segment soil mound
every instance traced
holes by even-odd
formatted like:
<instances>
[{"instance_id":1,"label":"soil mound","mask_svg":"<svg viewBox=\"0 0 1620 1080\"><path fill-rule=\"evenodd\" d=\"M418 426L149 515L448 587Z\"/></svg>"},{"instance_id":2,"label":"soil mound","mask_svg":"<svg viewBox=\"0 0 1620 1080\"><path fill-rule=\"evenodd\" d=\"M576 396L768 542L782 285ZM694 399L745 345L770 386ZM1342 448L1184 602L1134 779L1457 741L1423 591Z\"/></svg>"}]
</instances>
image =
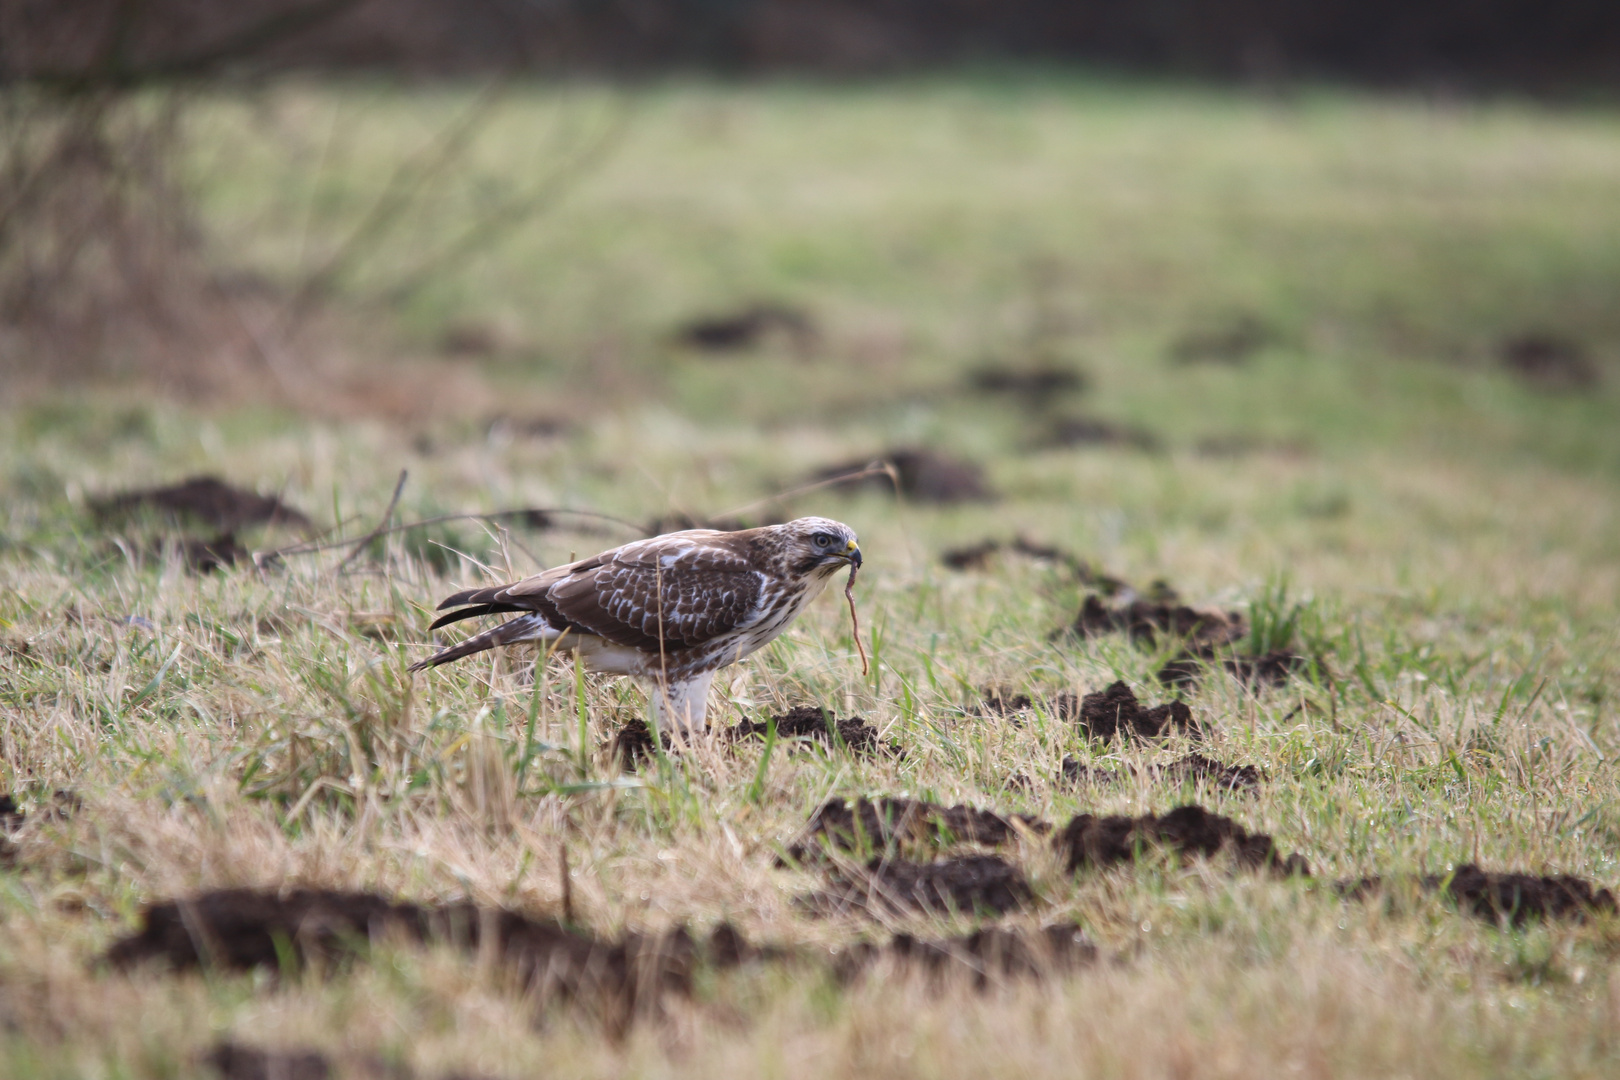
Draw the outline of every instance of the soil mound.
<instances>
[{"instance_id":1,"label":"soil mound","mask_svg":"<svg viewBox=\"0 0 1620 1080\"><path fill-rule=\"evenodd\" d=\"M1083 447L1108 447L1150 452L1162 449L1162 442L1154 432L1138 426L1091 416L1069 416L1054 420L1044 435L1037 440L1039 448L1056 449Z\"/></svg>"},{"instance_id":2,"label":"soil mound","mask_svg":"<svg viewBox=\"0 0 1620 1080\"><path fill-rule=\"evenodd\" d=\"M988 926L965 936L941 939L921 939L902 933L883 945L863 943L848 950L834 968L839 981L850 982L883 965L900 972L918 970L941 982L957 977L968 977L977 988L987 988L992 982L1021 978L1044 978L1065 973L1096 962L1098 949L1075 925L1059 925L1032 932Z\"/></svg>"},{"instance_id":3,"label":"soil mound","mask_svg":"<svg viewBox=\"0 0 1620 1080\"><path fill-rule=\"evenodd\" d=\"M143 512L152 512L209 526L223 534L233 534L247 527L266 525L282 525L309 531L314 525L307 516L276 498L263 496L232 486L213 476L195 476L175 485L122 492L91 502L91 510L102 524Z\"/></svg>"},{"instance_id":4,"label":"soil mound","mask_svg":"<svg viewBox=\"0 0 1620 1080\"><path fill-rule=\"evenodd\" d=\"M1157 678L1166 686L1190 685L1201 679L1207 667L1219 667L1250 688L1284 685L1294 674L1307 670L1313 664L1312 658L1284 649L1253 656L1234 652L1248 633L1248 622L1240 612L1196 609L1179 603L1176 592L1162 581L1156 583L1145 599L1126 589L1114 604L1095 594L1087 595L1072 624L1053 633L1053 639L1068 635L1090 638L1113 632L1125 632L1132 641L1150 648L1157 647L1161 635L1182 641L1184 648L1158 671Z\"/></svg>"},{"instance_id":5,"label":"soil mound","mask_svg":"<svg viewBox=\"0 0 1620 1080\"><path fill-rule=\"evenodd\" d=\"M1240 613L1196 609L1179 603L1175 593L1161 582L1157 584L1151 596L1142 599L1127 590L1123 603L1110 604L1096 594L1087 595L1076 618L1065 632L1084 638L1115 632L1124 632L1135 642L1154 648L1161 634L1185 640L1192 648L1211 650L1236 643L1247 633L1247 622Z\"/></svg>"},{"instance_id":6,"label":"soil mound","mask_svg":"<svg viewBox=\"0 0 1620 1080\"><path fill-rule=\"evenodd\" d=\"M828 889L803 898L806 906L815 913L827 915L862 913L881 918L913 913L988 912L1000 915L1022 907L1034 896L1022 871L998 856L973 855L927 863L874 858L862 869L839 871L831 876Z\"/></svg>"},{"instance_id":7,"label":"soil mound","mask_svg":"<svg viewBox=\"0 0 1620 1080\"><path fill-rule=\"evenodd\" d=\"M1149 766L1149 776L1177 785L1191 781L1207 781L1220 790L1248 794L1256 793L1266 777L1263 771L1252 765L1228 765L1194 752L1164 766ZM1120 771L1090 767L1070 756L1062 762L1061 779L1073 783L1098 785L1116 782L1123 777ZM1127 768L1127 772L1133 776L1136 770Z\"/></svg>"},{"instance_id":8,"label":"soil mound","mask_svg":"<svg viewBox=\"0 0 1620 1080\"><path fill-rule=\"evenodd\" d=\"M268 1050L231 1042L220 1042L210 1049L198 1059L209 1075L225 1080L327 1080L341 1076L359 1077L365 1080L416 1080L417 1074L408 1066L373 1056L347 1057L337 1062L315 1049ZM453 1072L442 1076L439 1080L486 1080L475 1073Z\"/></svg>"},{"instance_id":9,"label":"soil mound","mask_svg":"<svg viewBox=\"0 0 1620 1080\"><path fill-rule=\"evenodd\" d=\"M1195 650L1189 649L1165 664L1155 676L1165 686L1187 686L1199 682L1208 667L1217 665L1247 687L1257 690L1266 686L1283 686L1295 674L1307 671L1312 665L1311 658L1289 650L1278 650L1259 655L1240 655L1216 659L1212 650Z\"/></svg>"},{"instance_id":10,"label":"soil mound","mask_svg":"<svg viewBox=\"0 0 1620 1080\"><path fill-rule=\"evenodd\" d=\"M1471 863L1460 866L1450 875L1427 875L1413 879L1421 892L1439 892L1468 912L1483 919L1519 926L1532 919L1581 921L1596 913L1616 913L1616 899L1610 891L1580 877L1565 875L1544 876L1490 872ZM1381 894L1400 880L1372 877L1335 883L1335 891L1349 899L1364 899Z\"/></svg>"},{"instance_id":11,"label":"soil mound","mask_svg":"<svg viewBox=\"0 0 1620 1080\"><path fill-rule=\"evenodd\" d=\"M1178 784L1190 781L1207 781L1220 790L1248 793L1257 792L1266 777L1264 771L1253 765L1229 765L1194 752L1155 771L1166 780Z\"/></svg>"},{"instance_id":12,"label":"soil mound","mask_svg":"<svg viewBox=\"0 0 1620 1080\"><path fill-rule=\"evenodd\" d=\"M819 854L827 847L853 851L886 849L898 844L926 842L943 843L960 842L999 846L1016 839L1021 828L1040 834L1050 831L1050 824L1020 813L1009 817L959 804L947 807L932 802L896 797L881 797L875 800L859 797L852 802L844 799L828 800L813 813L799 839L788 849L788 856L797 861Z\"/></svg>"},{"instance_id":13,"label":"soil mound","mask_svg":"<svg viewBox=\"0 0 1620 1080\"><path fill-rule=\"evenodd\" d=\"M1125 682L1117 681L1103 691L1087 694L1076 703L1074 694L1061 694L1054 704L1058 715L1064 717L1076 716L1081 730L1092 740L1107 741L1119 736L1144 740L1162 739L1178 733L1199 739L1203 733L1186 704L1178 700L1151 707L1143 707Z\"/></svg>"},{"instance_id":14,"label":"soil mound","mask_svg":"<svg viewBox=\"0 0 1620 1080\"><path fill-rule=\"evenodd\" d=\"M808 705L794 707L788 713L774 717L779 740L818 742L831 748L843 747L856 754L867 755L885 752L898 757L904 756L904 750L895 742L882 740L875 728L859 717L843 718L830 717L819 706ZM644 720L632 719L602 746L626 768L636 768L656 755L653 732ZM765 739L770 725L762 721L744 721L723 731L722 736L728 743L750 738ZM671 750L666 740L665 751Z\"/></svg>"},{"instance_id":15,"label":"soil mound","mask_svg":"<svg viewBox=\"0 0 1620 1080\"><path fill-rule=\"evenodd\" d=\"M1149 814L1138 817L1079 815L1073 819L1054 840L1060 850L1067 853L1070 872L1088 866L1103 867L1133 860L1141 848L1161 847L1186 856L1212 857L1223 852L1230 853L1241 868L1257 870L1264 869L1285 876L1310 876L1307 860L1296 854L1282 858L1269 834L1252 833L1230 818L1214 814L1197 805L1183 805L1162 816Z\"/></svg>"},{"instance_id":16,"label":"soil mound","mask_svg":"<svg viewBox=\"0 0 1620 1080\"><path fill-rule=\"evenodd\" d=\"M632 769L655 757L657 749L652 731L644 720L634 719L624 724L605 745L612 757L619 761L622 768Z\"/></svg>"},{"instance_id":17,"label":"soil mound","mask_svg":"<svg viewBox=\"0 0 1620 1080\"><path fill-rule=\"evenodd\" d=\"M305 1049L281 1050L266 1050L223 1041L210 1049L201 1059L202 1064L221 1080L327 1080L337 1074L327 1057L317 1051Z\"/></svg>"},{"instance_id":18,"label":"soil mound","mask_svg":"<svg viewBox=\"0 0 1620 1080\"><path fill-rule=\"evenodd\" d=\"M782 342L801 354L812 351L819 337L815 323L804 310L786 305L761 302L733 312L719 313L696 317L677 328L671 336L678 345L694 350L718 354L744 352Z\"/></svg>"},{"instance_id":19,"label":"soil mound","mask_svg":"<svg viewBox=\"0 0 1620 1080\"><path fill-rule=\"evenodd\" d=\"M114 968L125 969L147 962L161 962L178 971L198 968L279 970L287 960L330 966L362 958L371 944L387 940L447 943L472 951L488 948L542 996L587 1000L612 1026L625 1024L636 1015L656 1009L662 994L690 992L693 968L708 955L684 927L659 935L630 934L617 941L598 940L559 923L534 920L512 912L463 904L428 906L393 903L375 894L301 889L285 894L250 889L226 889L154 904L143 913L141 929L113 944L104 957ZM721 954L736 954L735 930L720 938Z\"/></svg>"},{"instance_id":20,"label":"soil mound","mask_svg":"<svg viewBox=\"0 0 1620 1080\"><path fill-rule=\"evenodd\" d=\"M141 549L142 554L159 560L175 553L188 569L201 574L227 568L250 559L252 553L237 540L237 533L244 528L279 525L311 533L313 525L308 517L276 498L263 496L234 487L213 476L197 476L171 486L128 491L90 502L97 524L104 527L144 514L160 516L176 526L203 525L215 531L211 538L181 534L154 538Z\"/></svg>"},{"instance_id":21,"label":"soil mound","mask_svg":"<svg viewBox=\"0 0 1620 1080\"><path fill-rule=\"evenodd\" d=\"M897 743L880 740L877 729L860 717L836 718L816 705L801 705L793 708L786 714L774 716L778 739L810 739L832 746L844 745L857 754L872 754L883 750L900 757L904 753ZM754 737L766 738L770 725L760 721L744 721L729 729L728 736L733 741Z\"/></svg>"},{"instance_id":22,"label":"soil mound","mask_svg":"<svg viewBox=\"0 0 1620 1080\"><path fill-rule=\"evenodd\" d=\"M1537 389L1555 392L1571 392L1594 388L1600 380L1598 370L1579 343L1558 335L1535 331L1511 337L1501 342L1498 351L1502 365L1524 383Z\"/></svg>"},{"instance_id":23,"label":"soil mound","mask_svg":"<svg viewBox=\"0 0 1620 1080\"><path fill-rule=\"evenodd\" d=\"M1030 398L1036 404L1043 404L1045 400L1058 395L1076 393L1086 389L1086 380L1079 372L1071 368L1047 364L1016 366L995 364L982 367L970 373L968 383L972 389L988 394L1002 394Z\"/></svg>"},{"instance_id":24,"label":"soil mound","mask_svg":"<svg viewBox=\"0 0 1620 1080\"><path fill-rule=\"evenodd\" d=\"M1035 706L1030 695L1001 687L987 687L982 690L979 705L976 709L970 707L970 711L982 716L1016 717L1020 713L1030 710Z\"/></svg>"}]
</instances>

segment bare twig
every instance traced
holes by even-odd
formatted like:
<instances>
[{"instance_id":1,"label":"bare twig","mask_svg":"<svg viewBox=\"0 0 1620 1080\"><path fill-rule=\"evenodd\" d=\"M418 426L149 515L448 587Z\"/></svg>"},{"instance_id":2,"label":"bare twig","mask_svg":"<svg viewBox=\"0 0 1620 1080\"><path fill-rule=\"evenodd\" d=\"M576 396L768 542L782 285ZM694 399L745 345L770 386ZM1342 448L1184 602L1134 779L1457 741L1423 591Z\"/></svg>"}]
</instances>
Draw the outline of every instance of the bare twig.
<instances>
[{"instance_id":1,"label":"bare twig","mask_svg":"<svg viewBox=\"0 0 1620 1080\"><path fill-rule=\"evenodd\" d=\"M622 526L635 532L638 536L644 534L642 526L624 519L598 512L559 507L531 507L508 509L485 513L461 513L440 515L377 530L367 538L367 543L379 538L397 533L455 521L495 521L512 518L537 517L560 514L598 519ZM256 565L262 565L269 560L290 555L309 554L351 546L349 539L323 543L302 543L282 548L253 552Z\"/></svg>"},{"instance_id":2,"label":"bare twig","mask_svg":"<svg viewBox=\"0 0 1620 1080\"><path fill-rule=\"evenodd\" d=\"M440 132L435 139L398 167L362 220L314 272L310 273L288 303L282 324L284 333L290 337L316 300L359 259L372 249L411 205L423 186L456 159L492 114L494 106L506 88L506 80L499 77L482 90L467 109Z\"/></svg>"},{"instance_id":3,"label":"bare twig","mask_svg":"<svg viewBox=\"0 0 1620 1080\"><path fill-rule=\"evenodd\" d=\"M883 461L873 463L862 469L782 491L729 510L716 517L732 517L754 509L814 491L875 476L887 476L899 491L899 474L891 462Z\"/></svg>"},{"instance_id":4,"label":"bare twig","mask_svg":"<svg viewBox=\"0 0 1620 1080\"><path fill-rule=\"evenodd\" d=\"M422 260L383 293L391 302L397 303L410 297L438 275L476 254L503 232L509 232L517 224L544 212L563 200L578 181L604 160L621 141L630 126L631 110L625 109L596 140L541 179L528 194L507 199L485 214L440 251Z\"/></svg>"},{"instance_id":5,"label":"bare twig","mask_svg":"<svg viewBox=\"0 0 1620 1080\"><path fill-rule=\"evenodd\" d=\"M154 83L201 76L238 61L258 55L283 40L306 31L368 0L314 0L304 5L278 10L203 47L137 65L129 63L124 45L132 30L138 4L127 2L120 6L109 42L98 62L86 70L39 70L23 72L23 80L65 95L91 94L108 90L129 91Z\"/></svg>"},{"instance_id":6,"label":"bare twig","mask_svg":"<svg viewBox=\"0 0 1620 1080\"><path fill-rule=\"evenodd\" d=\"M375 528L361 539L338 566L336 571L340 572L368 546L382 535L395 511L408 478L408 470L402 469L390 501L384 514Z\"/></svg>"}]
</instances>

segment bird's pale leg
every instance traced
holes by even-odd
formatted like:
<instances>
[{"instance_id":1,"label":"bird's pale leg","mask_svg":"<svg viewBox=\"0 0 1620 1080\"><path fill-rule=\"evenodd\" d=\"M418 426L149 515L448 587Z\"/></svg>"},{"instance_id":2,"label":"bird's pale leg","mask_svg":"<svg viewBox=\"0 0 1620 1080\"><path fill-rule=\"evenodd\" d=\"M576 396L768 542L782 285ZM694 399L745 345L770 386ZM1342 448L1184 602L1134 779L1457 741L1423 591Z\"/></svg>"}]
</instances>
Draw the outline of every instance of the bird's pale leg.
<instances>
[{"instance_id":1,"label":"bird's pale leg","mask_svg":"<svg viewBox=\"0 0 1620 1080\"><path fill-rule=\"evenodd\" d=\"M671 680L667 684L654 679L649 695L653 705L654 714L661 736L679 743L690 744L694 736L701 735L705 728L707 699L713 678L711 671L678 680Z\"/></svg>"}]
</instances>

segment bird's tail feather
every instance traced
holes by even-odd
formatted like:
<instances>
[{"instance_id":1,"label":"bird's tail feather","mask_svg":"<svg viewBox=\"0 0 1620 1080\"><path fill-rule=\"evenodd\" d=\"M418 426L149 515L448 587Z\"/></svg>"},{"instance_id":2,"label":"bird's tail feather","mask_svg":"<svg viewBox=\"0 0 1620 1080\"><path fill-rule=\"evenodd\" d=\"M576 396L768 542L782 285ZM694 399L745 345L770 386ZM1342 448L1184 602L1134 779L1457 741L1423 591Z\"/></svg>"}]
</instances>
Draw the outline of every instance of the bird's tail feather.
<instances>
[{"instance_id":1,"label":"bird's tail feather","mask_svg":"<svg viewBox=\"0 0 1620 1080\"><path fill-rule=\"evenodd\" d=\"M495 603L486 603L452 612L436 619L430 626L429 630L435 630L452 623L470 618L479 617L490 614L519 612L526 610L518 605Z\"/></svg>"},{"instance_id":2,"label":"bird's tail feather","mask_svg":"<svg viewBox=\"0 0 1620 1080\"><path fill-rule=\"evenodd\" d=\"M541 640L556 633L539 615L530 614L513 619L475 635L456 645L441 651L412 665L408 670L414 672L452 662L467 656L501 646L529 640Z\"/></svg>"}]
</instances>

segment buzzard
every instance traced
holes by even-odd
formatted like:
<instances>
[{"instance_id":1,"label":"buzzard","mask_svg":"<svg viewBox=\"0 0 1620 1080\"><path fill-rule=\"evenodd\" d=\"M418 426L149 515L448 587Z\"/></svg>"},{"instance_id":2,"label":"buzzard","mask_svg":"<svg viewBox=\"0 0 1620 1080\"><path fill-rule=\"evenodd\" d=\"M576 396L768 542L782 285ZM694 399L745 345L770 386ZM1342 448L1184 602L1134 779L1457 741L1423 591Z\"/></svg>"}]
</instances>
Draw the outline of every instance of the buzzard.
<instances>
[{"instance_id":1,"label":"buzzard","mask_svg":"<svg viewBox=\"0 0 1620 1080\"><path fill-rule=\"evenodd\" d=\"M748 656L778 636L843 567L860 568L863 556L851 527L826 518L806 517L783 524L731 532L695 528L641 540L504 585L459 592L442 601L438 610L455 609L435 620L430 630L464 619L493 614L519 615L411 666L413 672L503 645L534 640L559 651L576 652L588 670L632 676L647 684L661 729L702 730L713 672Z\"/></svg>"}]
</instances>

